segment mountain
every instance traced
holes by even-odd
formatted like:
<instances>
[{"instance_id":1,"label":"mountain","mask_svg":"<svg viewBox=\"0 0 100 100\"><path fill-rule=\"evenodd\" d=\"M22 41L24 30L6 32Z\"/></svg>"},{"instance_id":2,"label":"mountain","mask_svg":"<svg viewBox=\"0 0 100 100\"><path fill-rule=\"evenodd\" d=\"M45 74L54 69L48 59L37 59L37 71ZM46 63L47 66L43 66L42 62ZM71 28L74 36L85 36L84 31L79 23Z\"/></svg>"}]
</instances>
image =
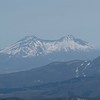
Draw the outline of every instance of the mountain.
<instances>
[{"instance_id":1,"label":"mountain","mask_svg":"<svg viewBox=\"0 0 100 100\"><path fill-rule=\"evenodd\" d=\"M36 85L44 84L52 82L58 82L71 79L73 78L86 77L95 76L100 75L100 57L96 58L95 60L91 61L86 61L76 60L65 62L54 62L42 67L32 69L28 71L16 72L17 73L4 74L0 75L0 88L12 88L27 87L31 86Z\"/></svg>"},{"instance_id":2,"label":"mountain","mask_svg":"<svg viewBox=\"0 0 100 100\"><path fill-rule=\"evenodd\" d=\"M78 39L70 35L63 37L57 40L46 40L40 39L34 36L27 36L20 40L14 44L4 49L0 50L0 74L16 72L29 70L34 68L46 65L52 62L58 61L66 61L78 59L83 60L90 60L94 58L95 57L100 54L100 51L95 49L86 42L80 39Z\"/></svg>"},{"instance_id":3,"label":"mountain","mask_svg":"<svg viewBox=\"0 0 100 100\"><path fill-rule=\"evenodd\" d=\"M87 52L91 49L93 48L86 42L82 40L74 38L73 36L69 35L64 37L63 37L58 40L52 40L54 41L47 40L43 40L38 38L34 36L27 36L21 40L12 45L11 46L4 49L0 51L0 53L7 54L9 55L9 57L13 56L28 57L32 57L33 55L33 57L41 55L47 55L54 52L58 52L63 51L67 53L71 51L83 51Z\"/></svg>"},{"instance_id":4,"label":"mountain","mask_svg":"<svg viewBox=\"0 0 100 100\"><path fill-rule=\"evenodd\" d=\"M25 87L32 86L38 84L42 84L50 82L61 81L70 79L75 77L79 77L79 75L84 77L85 76L84 71L82 72L84 73L80 73L78 69L79 66L80 68L82 64L84 64L83 68L80 70L83 70L88 63L89 63L91 62L77 61L72 61L68 62L55 62L42 67L37 68L27 71L20 72L8 74L0 75L0 88L15 87Z\"/></svg>"}]
</instances>

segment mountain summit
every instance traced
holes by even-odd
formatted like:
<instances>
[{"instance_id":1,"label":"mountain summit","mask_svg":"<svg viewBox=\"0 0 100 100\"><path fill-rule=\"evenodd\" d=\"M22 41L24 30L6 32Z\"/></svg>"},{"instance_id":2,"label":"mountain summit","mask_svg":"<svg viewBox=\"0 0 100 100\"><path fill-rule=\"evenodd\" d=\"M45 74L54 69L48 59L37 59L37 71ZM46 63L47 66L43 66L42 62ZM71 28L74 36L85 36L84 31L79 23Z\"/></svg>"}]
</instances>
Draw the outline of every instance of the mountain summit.
<instances>
[{"instance_id":1,"label":"mountain summit","mask_svg":"<svg viewBox=\"0 0 100 100\"><path fill-rule=\"evenodd\" d=\"M43 55L43 56L46 55L57 52L61 52L63 51L67 53L71 51L84 51L86 52L90 50L91 49L93 48L86 42L80 39L78 39L71 35L67 35L69 36L65 36L57 40L46 40L40 39L34 36L27 36L17 42L9 47L6 48L0 51L0 53L7 54L11 56L29 57L33 57Z\"/></svg>"}]
</instances>

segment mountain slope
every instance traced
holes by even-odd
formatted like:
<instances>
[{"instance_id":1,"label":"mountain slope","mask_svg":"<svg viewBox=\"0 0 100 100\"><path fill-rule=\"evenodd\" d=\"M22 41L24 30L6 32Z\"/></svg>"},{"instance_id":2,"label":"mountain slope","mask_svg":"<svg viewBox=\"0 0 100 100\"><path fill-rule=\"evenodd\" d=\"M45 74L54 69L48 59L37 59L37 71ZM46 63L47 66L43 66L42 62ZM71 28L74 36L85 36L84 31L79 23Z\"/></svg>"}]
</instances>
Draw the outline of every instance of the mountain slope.
<instances>
[{"instance_id":1,"label":"mountain slope","mask_svg":"<svg viewBox=\"0 0 100 100\"><path fill-rule=\"evenodd\" d=\"M81 72L85 66L89 63L91 62L77 61L71 61L69 62L55 62L45 66L38 68L33 69L29 71L20 72L9 74L0 75L0 87L2 88L6 86L7 87L23 87L33 85L46 83L50 82L59 81L66 80L67 78L67 80L72 78L74 77L85 76L85 75L84 71L82 74ZM82 68L78 70L78 67L81 67L82 64L84 64L83 68Z\"/></svg>"},{"instance_id":2,"label":"mountain slope","mask_svg":"<svg viewBox=\"0 0 100 100\"><path fill-rule=\"evenodd\" d=\"M77 60L66 62L55 62L42 67L37 68L27 71L19 72L15 73L7 74L0 75L0 88L5 88L10 87L8 88L12 87L15 88L15 87L19 88L17 87L26 87L36 85L42 84L50 82L54 82L68 80L74 78L82 77L86 77L100 75L100 59L99 57L94 60L92 61L85 61Z\"/></svg>"},{"instance_id":3,"label":"mountain slope","mask_svg":"<svg viewBox=\"0 0 100 100\"><path fill-rule=\"evenodd\" d=\"M91 98L91 99L89 100L92 100L92 97L93 98L96 98L94 99L93 100L100 100L100 76L94 76L96 77L75 78L70 80L59 82L50 83L44 84L37 86L30 87L24 88L19 88L19 90L13 89L13 91L11 92L7 92L0 96L0 97L4 96L2 97L12 97L12 96L26 99L27 100L27 99L30 100L33 98L37 97L40 98L38 97L46 98L50 97L52 98L59 97L57 98L64 97L70 98L68 97L73 97L71 100L74 100L75 96L86 97ZM84 100L85 99L75 99L75 100ZM9 91L11 90L9 89L8 89ZM99 99L95 99L97 98ZM86 100L88 100L87 98Z\"/></svg>"}]
</instances>

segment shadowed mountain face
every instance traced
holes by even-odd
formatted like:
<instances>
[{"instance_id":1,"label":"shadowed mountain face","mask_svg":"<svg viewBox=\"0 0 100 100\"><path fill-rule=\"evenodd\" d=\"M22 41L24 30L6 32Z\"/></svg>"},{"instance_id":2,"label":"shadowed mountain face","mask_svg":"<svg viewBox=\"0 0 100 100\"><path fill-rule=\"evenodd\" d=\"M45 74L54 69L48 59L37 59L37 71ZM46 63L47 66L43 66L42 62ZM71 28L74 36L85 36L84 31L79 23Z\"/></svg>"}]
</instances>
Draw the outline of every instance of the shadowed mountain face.
<instances>
[{"instance_id":1,"label":"shadowed mountain face","mask_svg":"<svg viewBox=\"0 0 100 100\"><path fill-rule=\"evenodd\" d=\"M96 49L91 47L88 43L80 39L75 38L75 37L69 35L62 38L58 40L49 41L51 40L43 40L33 36L28 36L17 42L9 47L8 47L4 49L0 50L0 74L5 73L17 72L22 71L30 70L30 69L46 65L47 64L56 61L66 61L78 59L82 60L87 59L85 60L92 59L98 55L99 55L100 51L96 50Z\"/></svg>"}]
</instances>

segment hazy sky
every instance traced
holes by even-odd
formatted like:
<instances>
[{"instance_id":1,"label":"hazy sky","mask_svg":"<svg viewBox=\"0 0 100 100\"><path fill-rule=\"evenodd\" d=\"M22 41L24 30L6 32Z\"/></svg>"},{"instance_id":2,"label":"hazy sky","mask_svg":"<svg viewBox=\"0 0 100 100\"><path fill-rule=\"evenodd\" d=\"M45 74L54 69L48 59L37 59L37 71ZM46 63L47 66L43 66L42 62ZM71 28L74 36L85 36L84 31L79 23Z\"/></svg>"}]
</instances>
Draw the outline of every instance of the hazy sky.
<instances>
[{"instance_id":1,"label":"hazy sky","mask_svg":"<svg viewBox=\"0 0 100 100\"><path fill-rule=\"evenodd\" d=\"M27 35L35 35L38 37L45 39L55 39L61 37L65 35L70 34L74 35L76 37L80 38L89 42L92 44L93 44L98 48L100 48L100 4L100 0L0 0L0 48L2 48L10 45L23 37Z\"/></svg>"}]
</instances>

